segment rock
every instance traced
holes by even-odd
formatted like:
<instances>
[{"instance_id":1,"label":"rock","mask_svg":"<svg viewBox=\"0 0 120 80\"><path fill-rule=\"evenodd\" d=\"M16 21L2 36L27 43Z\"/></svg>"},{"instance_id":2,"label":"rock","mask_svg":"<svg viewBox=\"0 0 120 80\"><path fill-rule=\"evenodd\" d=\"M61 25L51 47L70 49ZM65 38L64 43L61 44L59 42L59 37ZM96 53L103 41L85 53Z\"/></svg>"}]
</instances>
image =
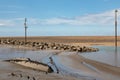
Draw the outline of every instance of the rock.
<instances>
[{"instance_id":1,"label":"rock","mask_svg":"<svg viewBox=\"0 0 120 80\"><path fill-rule=\"evenodd\" d=\"M16 74L12 73L11 74L12 76L16 76Z\"/></svg>"},{"instance_id":2,"label":"rock","mask_svg":"<svg viewBox=\"0 0 120 80\"><path fill-rule=\"evenodd\" d=\"M0 44L14 45L18 45L19 47L19 45L23 46L26 45L28 47L34 47L38 49L44 50L49 49L59 50L68 51L84 52L96 52L100 50L98 48L94 48L83 46L84 47L77 46L73 46L61 44L52 43L40 42L30 42L30 41L25 43L24 41L15 40L11 39L0 39Z\"/></svg>"}]
</instances>

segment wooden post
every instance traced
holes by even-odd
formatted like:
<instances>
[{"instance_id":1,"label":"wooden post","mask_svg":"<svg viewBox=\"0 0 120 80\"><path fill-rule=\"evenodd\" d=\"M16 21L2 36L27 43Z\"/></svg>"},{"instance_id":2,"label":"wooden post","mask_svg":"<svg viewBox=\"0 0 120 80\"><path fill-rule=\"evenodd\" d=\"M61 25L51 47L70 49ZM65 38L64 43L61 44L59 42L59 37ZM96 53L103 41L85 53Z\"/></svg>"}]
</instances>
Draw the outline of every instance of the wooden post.
<instances>
[{"instance_id":1,"label":"wooden post","mask_svg":"<svg viewBox=\"0 0 120 80\"><path fill-rule=\"evenodd\" d=\"M119 11L115 10L115 66L117 66L117 12Z\"/></svg>"},{"instance_id":2,"label":"wooden post","mask_svg":"<svg viewBox=\"0 0 120 80\"><path fill-rule=\"evenodd\" d=\"M117 12L119 11L115 10L115 48L117 51Z\"/></svg>"},{"instance_id":3,"label":"wooden post","mask_svg":"<svg viewBox=\"0 0 120 80\"><path fill-rule=\"evenodd\" d=\"M25 18L25 24L24 22L25 30L25 44L26 46L27 38L27 26L26 21L27 23L27 18Z\"/></svg>"}]
</instances>

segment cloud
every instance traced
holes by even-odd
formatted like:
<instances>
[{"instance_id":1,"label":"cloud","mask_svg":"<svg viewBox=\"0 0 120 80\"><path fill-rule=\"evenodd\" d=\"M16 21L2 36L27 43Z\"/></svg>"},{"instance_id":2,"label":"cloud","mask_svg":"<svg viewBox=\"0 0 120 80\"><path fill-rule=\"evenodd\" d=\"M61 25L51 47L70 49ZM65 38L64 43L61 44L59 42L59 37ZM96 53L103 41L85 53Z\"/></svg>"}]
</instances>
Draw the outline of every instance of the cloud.
<instances>
[{"instance_id":1,"label":"cloud","mask_svg":"<svg viewBox=\"0 0 120 80\"><path fill-rule=\"evenodd\" d=\"M0 22L0 26L3 26L5 24L1 24Z\"/></svg>"},{"instance_id":2,"label":"cloud","mask_svg":"<svg viewBox=\"0 0 120 80\"><path fill-rule=\"evenodd\" d=\"M105 25L103 26L109 25L107 26L112 25L114 25L114 22L115 10L111 10L111 11L102 12L102 13L93 14L89 14L81 16L71 17L73 18L62 17L58 17L45 19L33 18L28 18L28 22L27 22L29 26L34 26L38 25L36 26L45 25L64 25L62 24L77 26L81 26L82 24L82 26L97 25ZM15 18L13 19L0 19L0 26L16 26L20 25L18 26L23 26L24 20L24 18ZM120 15L119 13L120 9L118 9L118 20L119 20L120 20ZM120 21L119 21L117 22L120 22Z\"/></svg>"},{"instance_id":3,"label":"cloud","mask_svg":"<svg viewBox=\"0 0 120 80\"><path fill-rule=\"evenodd\" d=\"M102 13L92 14L85 15L81 16L73 17L74 18L60 17L56 18L42 19L29 19L32 21L30 22L34 24L45 25L59 25L63 24L70 25L114 25L114 22L115 10L110 10L112 11L107 11ZM118 17L120 17L120 15L118 12ZM118 9L119 10L120 12L120 9ZM119 19L120 21L120 18Z\"/></svg>"},{"instance_id":4,"label":"cloud","mask_svg":"<svg viewBox=\"0 0 120 80\"><path fill-rule=\"evenodd\" d=\"M0 19L0 27L12 27L20 25L24 24L22 22L24 21L22 19L24 18L16 18L14 19Z\"/></svg>"},{"instance_id":5,"label":"cloud","mask_svg":"<svg viewBox=\"0 0 120 80\"><path fill-rule=\"evenodd\" d=\"M0 26L5 26L12 25L12 22L8 20L0 20Z\"/></svg>"}]
</instances>

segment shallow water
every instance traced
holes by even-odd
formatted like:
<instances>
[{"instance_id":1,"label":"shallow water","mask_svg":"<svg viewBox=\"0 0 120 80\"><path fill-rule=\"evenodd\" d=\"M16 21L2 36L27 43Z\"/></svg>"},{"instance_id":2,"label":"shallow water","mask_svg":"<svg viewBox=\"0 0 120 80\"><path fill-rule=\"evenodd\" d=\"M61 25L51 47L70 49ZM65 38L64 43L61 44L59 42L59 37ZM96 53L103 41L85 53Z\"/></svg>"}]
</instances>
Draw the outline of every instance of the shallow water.
<instances>
[{"instance_id":1,"label":"shallow water","mask_svg":"<svg viewBox=\"0 0 120 80\"><path fill-rule=\"evenodd\" d=\"M99 48L100 51L96 52L86 53L79 54L89 59L95 60L101 62L108 64L113 66L120 67L120 47L117 48L117 53L115 53L115 48L111 46L92 46L98 48Z\"/></svg>"},{"instance_id":2,"label":"shallow water","mask_svg":"<svg viewBox=\"0 0 120 80\"><path fill-rule=\"evenodd\" d=\"M36 50L38 51L34 50L23 49L8 47L0 47L0 60L3 60L15 58L21 58L19 57L25 58L29 58L36 61L41 61L45 58L51 55L51 53L52 53L56 51L42 51Z\"/></svg>"},{"instance_id":3,"label":"shallow water","mask_svg":"<svg viewBox=\"0 0 120 80\"><path fill-rule=\"evenodd\" d=\"M48 64L49 64L49 58L51 55L54 61L57 66L57 67L60 71L60 75L61 74L64 76L62 77L66 77L63 75L67 75L65 74L72 76L85 79L86 80L92 80L96 78L96 80L101 80L103 79L98 79L98 75L97 77L96 72L93 72L95 71L90 69L90 73L88 70L83 71L85 70L81 70L81 68L72 67L76 65L78 66L82 66L78 63L80 63L79 60L78 61L79 57L79 56L77 57L78 59L72 59L68 56L76 53L72 52L74 53L70 52L62 52L66 54L66 56L63 54L65 56L65 60L67 61L65 61L66 64L63 64L64 62L61 62L64 60L60 60L63 58L60 58L60 56L53 55L52 53L54 53L57 51L47 50L49 51L45 50L47 51L37 50L39 51L34 50L30 50L17 48L7 47L0 46L0 60L4 60L9 59L21 57L29 58L33 60L42 62ZM100 58L100 61L104 60L102 61L106 60L106 62L114 63L114 59L115 59L114 56L113 52L112 51L114 50L113 47L105 47L99 46L101 47L95 46L97 47L101 50L99 52L91 53L84 53L80 55L96 60L99 60ZM56 72L55 68L56 67L52 66L53 67L55 72ZM118 57L117 55L117 61L118 60L120 61L120 59L118 59ZM110 59L111 61L111 62L109 61ZM65 65L67 64L68 64L69 65ZM120 58L120 54L119 56Z\"/></svg>"},{"instance_id":4,"label":"shallow water","mask_svg":"<svg viewBox=\"0 0 120 80\"><path fill-rule=\"evenodd\" d=\"M72 67L66 65L61 63L56 55L53 55L53 53L57 52L55 51L50 50L46 51L40 51L42 50L35 51L31 50L23 49L8 47L1 47L0 45L0 60L4 60L9 59L21 57L29 58L33 60L45 63L49 65L51 65L54 70L55 74L57 72L56 67L53 65L49 64L50 60L49 62L49 58L51 55L57 67L58 69L59 67L60 74L64 76L62 77L66 77L63 75L68 75L76 77L78 77L88 80L93 80L94 78L89 75L85 74L84 73L83 75L84 71L80 72L80 70L72 68ZM76 61L75 59L74 62Z\"/></svg>"},{"instance_id":5,"label":"shallow water","mask_svg":"<svg viewBox=\"0 0 120 80\"><path fill-rule=\"evenodd\" d=\"M55 53L55 51L50 51L52 50L46 51L40 51L42 50L38 51L40 50L37 51L24 49L16 48L1 46L0 47L0 60L2 60L14 58L20 57L31 58L33 60L40 61L44 61L42 62L48 63L48 59L50 58L47 58L53 54L50 53ZM94 46L92 47L99 48L100 51L96 52L85 53L79 54L87 58L98 61L109 64L115 66L120 67L120 47L118 47L117 55L115 52L115 48L114 47L106 46Z\"/></svg>"},{"instance_id":6,"label":"shallow water","mask_svg":"<svg viewBox=\"0 0 120 80\"><path fill-rule=\"evenodd\" d=\"M53 53L58 52L60 51L52 50L37 50L23 49L10 47L0 46L0 60L5 60L17 58L29 58L34 61L42 62L46 64L51 65L49 64L50 62L49 57L53 55Z\"/></svg>"}]
</instances>

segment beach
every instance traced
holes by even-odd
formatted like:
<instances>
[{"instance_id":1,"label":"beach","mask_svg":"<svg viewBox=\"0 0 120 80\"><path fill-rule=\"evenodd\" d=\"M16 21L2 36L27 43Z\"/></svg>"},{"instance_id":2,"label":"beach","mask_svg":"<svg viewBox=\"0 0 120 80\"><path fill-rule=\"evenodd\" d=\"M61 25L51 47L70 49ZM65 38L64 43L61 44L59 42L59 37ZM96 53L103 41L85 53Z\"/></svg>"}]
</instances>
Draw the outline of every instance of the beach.
<instances>
[{"instance_id":1,"label":"beach","mask_svg":"<svg viewBox=\"0 0 120 80\"><path fill-rule=\"evenodd\" d=\"M0 80L9 80L7 79L16 80L16 79L23 80L34 80L35 77L35 80L119 80L120 78L120 67L116 67L108 64L93 60L84 57L84 56L78 54L82 54L80 53L74 52L55 50L34 50L28 47L28 48L21 47L15 46L1 45L2 48L4 48L0 50L1 59L0 64ZM98 46L114 46L114 41L115 41L113 36L91 36L93 37L85 36L80 37L78 36L59 36L56 36L52 37L28 37L27 41L38 42L56 43L63 44L79 46L93 46L91 47ZM55 56L52 56L54 61L58 68L60 72L58 75L56 72L47 74L43 72L38 71L23 67L15 64L2 61L2 60L7 59L18 57L28 57L34 60L41 61L45 63L47 63L49 55L50 56L53 55ZM22 41L24 41L24 37L1 37L1 39L12 39ZM118 46L120 46L120 37L118 37ZM11 53L7 56L1 54L3 54L7 53L6 54ZM16 75L12 75L13 72ZM22 78L21 76L22 74Z\"/></svg>"},{"instance_id":2,"label":"beach","mask_svg":"<svg viewBox=\"0 0 120 80\"><path fill-rule=\"evenodd\" d=\"M66 44L79 45L97 45L110 46L114 46L115 45L114 41L115 43L115 37L113 36L37 36L35 37L29 37L28 36L27 41L42 42L51 42L62 43ZM3 39L11 39L20 40L24 41L24 37L0 37ZM120 37L119 35L117 39L118 43L118 46L120 46Z\"/></svg>"}]
</instances>

